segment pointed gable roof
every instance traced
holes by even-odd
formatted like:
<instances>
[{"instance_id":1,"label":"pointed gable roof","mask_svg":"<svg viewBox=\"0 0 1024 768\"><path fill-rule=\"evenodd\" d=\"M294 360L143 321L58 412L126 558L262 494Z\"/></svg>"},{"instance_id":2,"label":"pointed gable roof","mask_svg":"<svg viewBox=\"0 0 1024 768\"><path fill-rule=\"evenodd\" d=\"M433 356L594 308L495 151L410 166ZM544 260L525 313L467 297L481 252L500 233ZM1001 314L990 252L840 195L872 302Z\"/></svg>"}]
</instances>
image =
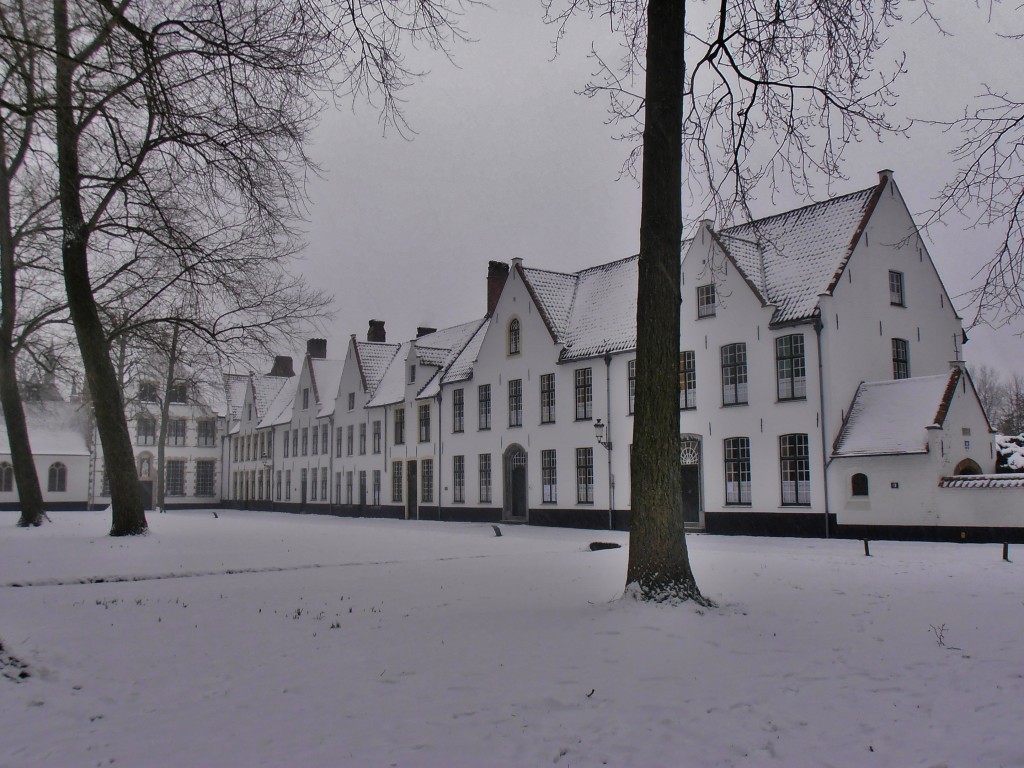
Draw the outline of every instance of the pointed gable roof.
<instances>
[{"instance_id":1,"label":"pointed gable roof","mask_svg":"<svg viewBox=\"0 0 1024 768\"><path fill-rule=\"evenodd\" d=\"M238 419L240 411L245 399L248 382L248 375L244 374L239 374L225 373L223 377L224 381L224 389L226 405L226 415L228 419L232 421Z\"/></svg>"},{"instance_id":2,"label":"pointed gable roof","mask_svg":"<svg viewBox=\"0 0 1024 768\"><path fill-rule=\"evenodd\" d=\"M927 429L942 426L962 375L961 369L957 368L946 374L860 384L846 420L835 443L833 455L837 457L918 453L926 453L928 449Z\"/></svg>"},{"instance_id":3,"label":"pointed gable roof","mask_svg":"<svg viewBox=\"0 0 1024 768\"><path fill-rule=\"evenodd\" d=\"M328 417L333 414L343 368L343 361L324 358L314 358L307 356L309 364L311 386L315 400L318 405L317 418Z\"/></svg>"},{"instance_id":4,"label":"pointed gable roof","mask_svg":"<svg viewBox=\"0 0 1024 768\"><path fill-rule=\"evenodd\" d=\"M284 382L279 392L265 407L265 412L261 414L261 418L257 426L259 428L269 428L290 422L298 388L299 376L285 377Z\"/></svg>"},{"instance_id":5,"label":"pointed gable roof","mask_svg":"<svg viewBox=\"0 0 1024 768\"><path fill-rule=\"evenodd\" d=\"M368 397L372 397L380 384L389 366L402 345L379 342L363 342L354 340L353 345L361 380Z\"/></svg>"},{"instance_id":6,"label":"pointed gable roof","mask_svg":"<svg viewBox=\"0 0 1024 768\"><path fill-rule=\"evenodd\" d=\"M433 397L439 392L444 375L457 360L470 342L479 335L479 330L487 321L486 317L421 336L413 342L418 361L423 365L438 366L438 371L431 376L417 394L417 398Z\"/></svg>"}]
</instances>

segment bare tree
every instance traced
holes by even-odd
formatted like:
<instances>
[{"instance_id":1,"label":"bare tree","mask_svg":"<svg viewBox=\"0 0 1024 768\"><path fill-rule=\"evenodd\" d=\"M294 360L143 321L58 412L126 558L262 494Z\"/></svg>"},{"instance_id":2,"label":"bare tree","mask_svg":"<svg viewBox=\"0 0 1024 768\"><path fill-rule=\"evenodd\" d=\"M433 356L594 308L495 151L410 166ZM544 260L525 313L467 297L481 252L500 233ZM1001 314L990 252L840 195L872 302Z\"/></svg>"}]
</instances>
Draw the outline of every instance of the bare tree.
<instances>
[{"instance_id":1,"label":"bare tree","mask_svg":"<svg viewBox=\"0 0 1024 768\"><path fill-rule=\"evenodd\" d=\"M895 0L724 0L709 5L710 19L702 35L687 27L687 12L706 4L683 0L544 0L547 18L558 25L560 37L573 13L605 14L621 30L625 44L621 62L610 65L598 57L602 79L588 87L588 94L609 93L614 117L626 121L626 135L643 140L626 165L632 168L643 150L637 330L637 380L631 467L633 492L627 589L648 600L703 600L689 565L682 522L677 377L678 372L682 198L682 166L685 161L688 183L703 191L702 214L711 208L726 218L744 214L756 185L787 183L807 193L818 175L830 178L840 174L843 147L863 130L884 131L893 129L884 116L894 75L878 76L870 65L882 42L882 28L895 19ZM646 79L642 97L632 87L642 71Z\"/></svg>"},{"instance_id":2,"label":"bare tree","mask_svg":"<svg viewBox=\"0 0 1024 768\"><path fill-rule=\"evenodd\" d=\"M386 124L403 127L397 94L416 76L405 64L401 51L408 42L420 42L446 50L463 35L457 24L464 0L203 0L132 2L125 0L53 0L51 36L35 46L53 61L53 99L41 109L53 121L63 232L61 253L65 288L90 390L94 396L95 417L108 470L113 510L112 535L138 534L147 530L116 371L110 360L109 334L98 307L105 282L120 283L152 253L173 259L184 281L203 273L202 266L216 263L226 242L237 250L247 243L255 253L294 252L297 240L293 227L304 199L303 175L314 168L303 147L325 97L378 100ZM17 50L30 42L10 34L1 42ZM273 276L266 288L280 286L283 276ZM20 9L30 0L16 0Z\"/></svg>"},{"instance_id":3,"label":"bare tree","mask_svg":"<svg viewBox=\"0 0 1024 768\"><path fill-rule=\"evenodd\" d=\"M1024 435L1024 378L1019 374L1014 374L1008 383L1006 389L1006 397L1005 404L998 423L998 430L1005 435Z\"/></svg>"},{"instance_id":4,"label":"bare tree","mask_svg":"<svg viewBox=\"0 0 1024 768\"><path fill-rule=\"evenodd\" d=\"M987 365L970 368L971 378L980 401L991 424L997 424L1001 417L1006 405L1008 393L1007 386L999 372L995 369Z\"/></svg>"}]
</instances>

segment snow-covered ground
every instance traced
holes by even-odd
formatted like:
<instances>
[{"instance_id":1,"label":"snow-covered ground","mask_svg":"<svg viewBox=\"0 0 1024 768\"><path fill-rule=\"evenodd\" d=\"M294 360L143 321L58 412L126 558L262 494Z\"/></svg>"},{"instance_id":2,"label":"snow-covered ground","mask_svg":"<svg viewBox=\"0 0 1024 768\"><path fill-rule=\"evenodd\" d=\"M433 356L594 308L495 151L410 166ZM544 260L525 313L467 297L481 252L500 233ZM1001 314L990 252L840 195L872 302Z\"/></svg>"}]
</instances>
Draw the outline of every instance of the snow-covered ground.
<instances>
[{"instance_id":1,"label":"snow-covered ground","mask_svg":"<svg viewBox=\"0 0 1024 768\"><path fill-rule=\"evenodd\" d=\"M720 604L714 609L649 605L621 599L627 549L590 552L591 540L628 542L624 534L506 526L498 539L489 525L341 519L261 513L176 512L151 516L152 534L132 540L108 538L106 513L52 513L53 523L36 530L16 529L14 513L0 513L0 723L0 766L603 766L1024 766L1024 548L1010 548L1022 563L1002 562L1000 546L872 542L870 558L859 541L689 537L691 556L701 589ZM27 664L30 676L18 682L14 658Z\"/></svg>"}]
</instances>

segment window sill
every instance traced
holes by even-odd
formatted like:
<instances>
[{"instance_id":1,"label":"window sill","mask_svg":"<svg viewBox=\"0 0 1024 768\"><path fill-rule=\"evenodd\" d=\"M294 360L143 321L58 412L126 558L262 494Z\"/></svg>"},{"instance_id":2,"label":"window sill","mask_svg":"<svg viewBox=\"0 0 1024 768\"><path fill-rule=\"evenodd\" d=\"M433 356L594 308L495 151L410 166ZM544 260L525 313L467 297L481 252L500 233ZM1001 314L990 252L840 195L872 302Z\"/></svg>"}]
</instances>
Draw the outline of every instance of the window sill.
<instances>
[{"instance_id":1,"label":"window sill","mask_svg":"<svg viewBox=\"0 0 1024 768\"><path fill-rule=\"evenodd\" d=\"M807 398L806 395L801 397L779 398L775 399L777 404L781 403L798 402L807 402Z\"/></svg>"},{"instance_id":2,"label":"window sill","mask_svg":"<svg viewBox=\"0 0 1024 768\"><path fill-rule=\"evenodd\" d=\"M721 407L726 408L740 407L749 405L748 401L743 402L731 403L723 403Z\"/></svg>"},{"instance_id":3,"label":"window sill","mask_svg":"<svg viewBox=\"0 0 1024 768\"><path fill-rule=\"evenodd\" d=\"M790 503L788 504L784 503L780 505L780 509L791 509L795 508L800 509L806 509L812 506L810 502L804 503Z\"/></svg>"},{"instance_id":4,"label":"window sill","mask_svg":"<svg viewBox=\"0 0 1024 768\"><path fill-rule=\"evenodd\" d=\"M749 502L726 502L724 506L728 508L751 508L753 503Z\"/></svg>"}]
</instances>

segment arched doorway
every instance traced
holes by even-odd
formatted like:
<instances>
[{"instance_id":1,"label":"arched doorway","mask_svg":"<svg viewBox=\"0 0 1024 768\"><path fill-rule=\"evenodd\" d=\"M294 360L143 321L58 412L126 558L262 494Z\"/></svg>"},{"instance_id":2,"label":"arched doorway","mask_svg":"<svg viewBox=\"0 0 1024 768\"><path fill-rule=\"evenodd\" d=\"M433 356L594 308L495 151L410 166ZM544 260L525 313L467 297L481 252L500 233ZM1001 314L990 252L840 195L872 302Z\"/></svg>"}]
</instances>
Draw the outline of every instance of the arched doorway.
<instances>
[{"instance_id":1,"label":"arched doorway","mask_svg":"<svg viewBox=\"0 0 1024 768\"><path fill-rule=\"evenodd\" d=\"M684 523L688 526L698 527L702 525L701 467L701 436L691 434L682 434L680 438L680 466L682 493L682 506Z\"/></svg>"},{"instance_id":2,"label":"arched doorway","mask_svg":"<svg viewBox=\"0 0 1024 768\"><path fill-rule=\"evenodd\" d=\"M508 521L525 522L528 516L527 452L518 444L512 444L505 451L503 461L504 492L503 497L503 519Z\"/></svg>"},{"instance_id":3,"label":"arched doorway","mask_svg":"<svg viewBox=\"0 0 1024 768\"><path fill-rule=\"evenodd\" d=\"M983 473L979 465L971 459L967 458L958 463L954 471L954 475L979 475Z\"/></svg>"}]
</instances>

